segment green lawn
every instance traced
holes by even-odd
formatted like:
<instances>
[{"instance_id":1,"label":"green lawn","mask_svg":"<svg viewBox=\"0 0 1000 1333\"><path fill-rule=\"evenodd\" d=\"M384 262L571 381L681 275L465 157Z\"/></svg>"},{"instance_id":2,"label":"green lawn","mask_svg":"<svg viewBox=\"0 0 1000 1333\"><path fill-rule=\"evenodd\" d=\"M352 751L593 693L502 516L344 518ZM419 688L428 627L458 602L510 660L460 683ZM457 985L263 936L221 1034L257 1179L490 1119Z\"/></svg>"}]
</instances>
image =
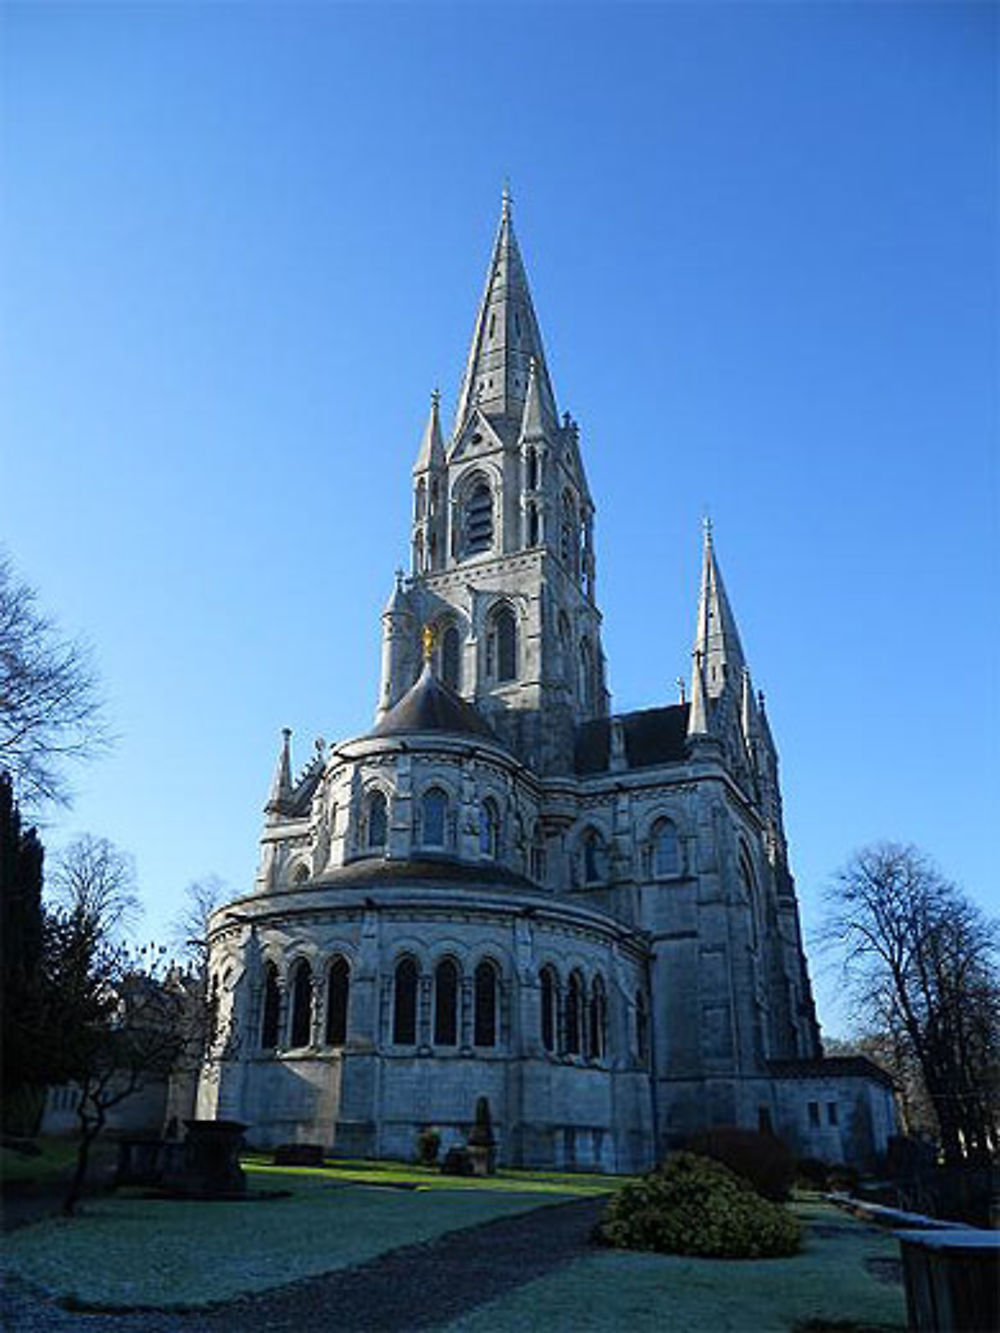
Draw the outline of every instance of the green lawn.
<instances>
[{"instance_id":1,"label":"green lawn","mask_svg":"<svg viewBox=\"0 0 1000 1333\"><path fill-rule=\"evenodd\" d=\"M75 1139L50 1138L37 1141L41 1152L37 1156L27 1155L5 1147L0 1147L0 1181L21 1184L46 1184L66 1177L76 1160L77 1146Z\"/></svg>"},{"instance_id":2,"label":"green lawn","mask_svg":"<svg viewBox=\"0 0 1000 1333\"><path fill-rule=\"evenodd\" d=\"M42 1289L83 1305L111 1308L197 1306L364 1262L390 1249L434 1238L446 1232L522 1212L572 1197L569 1192L540 1194L489 1189L424 1189L413 1191L373 1188L251 1167L251 1185L260 1188L291 1187L290 1197L241 1203L201 1203L148 1199L126 1194L90 1201L77 1220L52 1219L9 1233L4 1239L4 1268Z\"/></svg>"},{"instance_id":3,"label":"green lawn","mask_svg":"<svg viewBox=\"0 0 1000 1333\"><path fill-rule=\"evenodd\" d=\"M483 1307L449 1325L447 1333L521 1333L527 1329L558 1333L612 1333L625 1328L631 1333L661 1333L670 1329L702 1333L784 1333L814 1320L848 1331L852 1326L903 1331L907 1325L902 1287L878 1282L864 1267L865 1258L898 1259L898 1243L821 1203L804 1203L794 1208L807 1223L819 1224L823 1232L809 1231L801 1254L788 1259L757 1261L707 1260L600 1250Z\"/></svg>"}]
</instances>

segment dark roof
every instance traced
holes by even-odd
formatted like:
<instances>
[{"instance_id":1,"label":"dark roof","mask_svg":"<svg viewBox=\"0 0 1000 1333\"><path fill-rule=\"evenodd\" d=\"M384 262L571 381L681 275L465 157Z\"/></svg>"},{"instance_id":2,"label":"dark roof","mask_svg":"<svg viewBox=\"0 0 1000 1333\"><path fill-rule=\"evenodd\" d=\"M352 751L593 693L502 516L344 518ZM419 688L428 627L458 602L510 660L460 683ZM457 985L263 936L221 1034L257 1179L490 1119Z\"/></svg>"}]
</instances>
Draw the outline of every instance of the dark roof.
<instances>
[{"instance_id":1,"label":"dark roof","mask_svg":"<svg viewBox=\"0 0 1000 1333\"><path fill-rule=\"evenodd\" d=\"M686 740L689 705L685 703L662 708L643 710L619 715L624 730L625 752L629 768L641 768L682 761L686 758ZM601 718L584 723L576 729L575 772L582 776L604 772L608 767L610 751L611 718Z\"/></svg>"},{"instance_id":2,"label":"dark roof","mask_svg":"<svg viewBox=\"0 0 1000 1333\"><path fill-rule=\"evenodd\" d=\"M769 1062L769 1069L775 1077L797 1079L855 1077L872 1079L890 1087L894 1087L892 1077L881 1067L865 1056L831 1056L822 1058L799 1060L773 1060Z\"/></svg>"},{"instance_id":3,"label":"dark roof","mask_svg":"<svg viewBox=\"0 0 1000 1333\"><path fill-rule=\"evenodd\" d=\"M475 885L485 889L512 888L538 891L537 887L523 876L500 865L489 863L465 863L445 857L397 860L380 857L368 857L350 863L323 874L316 882L330 887L381 886L396 882L450 885L454 884Z\"/></svg>"},{"instance_id":4,"label":"dark roof","mask_svg":"<svg viewBox=\"0 0 1000 1333\"><path fill-rule=\"evenodd\" d=\"M389 711L368 735L375 737L382 737L424 732L439 732L478 736L496 742L495 734L478 710L435 677L429 665L425 664L424 670L418 680Z\"/></svg>"}]
</instances>

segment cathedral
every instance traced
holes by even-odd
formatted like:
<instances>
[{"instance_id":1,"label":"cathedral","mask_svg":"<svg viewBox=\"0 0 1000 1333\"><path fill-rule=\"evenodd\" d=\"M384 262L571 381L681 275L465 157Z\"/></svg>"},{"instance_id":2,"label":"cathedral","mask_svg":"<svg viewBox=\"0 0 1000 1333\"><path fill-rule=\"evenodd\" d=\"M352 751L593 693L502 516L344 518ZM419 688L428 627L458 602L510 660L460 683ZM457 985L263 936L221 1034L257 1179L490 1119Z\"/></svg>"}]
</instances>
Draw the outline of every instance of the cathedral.
<instances>
[{"instance_id":1,"label":"cathedral","mask_svg":"<svg viewBox=\"0 0 1000 1333\"><path fill-rule=\"evenodd\" d=\"M451 429L445 433L436 392L412 470L411 573L398 575L381 617L381 673L374 724L363 734L317 750L296 776L286 730L267 804L254 890L215 912L209 937L213 1033L198 1085L198 1115L246 1121L251 1143L318 1142L335 1155L412 1158L420 1131L434 1126L445 1148L465 1141L479 1097L489 1100L501 1164L617 1171L642 1170L697 1129L725 1124L774 1130L804 1155L862 1162L883 1151L894 1124L891 1086L867 1060L822 1058L784 832L776 750L761 695L756 694L707 526L686 699L616 714L608 691L597 596L593 498L587 482L579 425L558 406L506 194Z\"/></svg>"}]
</instances>

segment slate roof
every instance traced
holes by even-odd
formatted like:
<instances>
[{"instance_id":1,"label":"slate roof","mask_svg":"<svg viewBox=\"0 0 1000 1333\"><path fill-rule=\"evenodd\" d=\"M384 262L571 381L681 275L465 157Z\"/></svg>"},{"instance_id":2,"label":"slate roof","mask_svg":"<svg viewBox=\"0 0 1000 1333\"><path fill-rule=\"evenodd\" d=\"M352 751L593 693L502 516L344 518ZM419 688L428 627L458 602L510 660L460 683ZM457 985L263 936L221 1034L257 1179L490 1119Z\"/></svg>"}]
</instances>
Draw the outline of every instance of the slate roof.
<instances>
[{"instance_id":1,"label":"slate roof","mask_svg":"<svg viewBox=\"0 0 1000 1333\"><path fill-rule=\"evenodd\" d=\"M496 742L497 738L478 710L435 677L428 663L418 680L389 711L369 734L373 737L384 737L423 732L437 732L476 736Z\"/></svg>"},{"instance_id":2,"label":"slate roof","mask_svg":"<svg viewBox=\"0 0 1000 1333\"><path fill-rule=\"evenodd\" d=\"M685 703L661 708L643 710L619 715L624 731L626 756L629 768L642 768L685 761L686 755L686 741L689 705ZM584 723L576 730L575 771L580 777L607 772L610 754L611 718L601 718Z\"/></svg>"},{"instance_id":3,"label":"slate roof","mask_svg":"<svg viewBox=\"0 0 1000 1333\"><path fill-rule=\"evenodd\" d=\"M772 1074L780 1078L803 1079L820 1078L857 1077L873 1079L893 1088L893 1080L887 1072L865 1056L830 1056L818 1059L796 1060L771 1060L768 1066Z\"/></svg>"}]
</instances>

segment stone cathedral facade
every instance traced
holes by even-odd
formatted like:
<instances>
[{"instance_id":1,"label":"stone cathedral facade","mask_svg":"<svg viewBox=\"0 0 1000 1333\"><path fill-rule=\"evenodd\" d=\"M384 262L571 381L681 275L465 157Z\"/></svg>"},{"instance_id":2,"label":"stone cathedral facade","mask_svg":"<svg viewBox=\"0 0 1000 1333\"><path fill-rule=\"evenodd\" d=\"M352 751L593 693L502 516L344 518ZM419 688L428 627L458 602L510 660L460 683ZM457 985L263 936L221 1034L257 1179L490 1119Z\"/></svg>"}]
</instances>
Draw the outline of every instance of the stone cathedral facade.
<instances>
[{"instance_id":1,"label":"stone cathedral facade","mask_svg":"<svg viewBox=\"0 0 1000 1333\"><path fill-rule=\"evenodd\" d=\"M615 714L607 687L596 584L594 513L577 423L558 408L506 196L450 435L443 433L437 393L412 471L411 574L398 577L382 616L381 674L375 723L365 734L322 748L294 778L286 732L267 806L254 891L219 910L212 919L210 971L216 1026L198 1088L198 1114L246 1120L253 1143L312 1141L347 1155L411 1157L421 1128L438 1127L446 1146L465 1139L478 1097L488 1096L504 1163L627 1171L644 1168L694 1130L718 1124L773 1128L806 1152L835 1161L879 1152L892 1126L891 1090L866 1061L822 1061L782 820L777 753L761 697L755 693L709 530L706 534L687 701Z\"/></svg>"}]
</instances>

